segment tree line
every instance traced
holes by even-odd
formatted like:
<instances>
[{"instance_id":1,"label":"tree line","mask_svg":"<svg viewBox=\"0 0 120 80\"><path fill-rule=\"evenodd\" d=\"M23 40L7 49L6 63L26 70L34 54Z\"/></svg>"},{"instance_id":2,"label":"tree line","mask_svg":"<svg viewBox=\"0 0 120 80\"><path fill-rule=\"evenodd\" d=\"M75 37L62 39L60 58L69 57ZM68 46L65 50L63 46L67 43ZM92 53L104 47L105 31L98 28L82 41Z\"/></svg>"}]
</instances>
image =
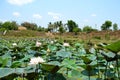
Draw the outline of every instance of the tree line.
<instances>
[{"instance_id":1,"label":"tree line","mask_svg":"<svg viewBox=\"0 0 120 80\"><path fill-rule=\"evenodd\" d=\"M12 21L0 22L0 31L9 30L18 30L18 27L21 26L22 26L29 30L33 30L47 32L47 31L54 32L58 32L62 33L67 32L75 32L77 35L77 32L86 32L97 31L99 30L95 29L88 25L83 27L83 29L80 28L76 22L72 20L68 20L67 23L64 24L62 21L58 21L51 23L53 22L49 22L47 28L39 26L35 23L25 22L24 22L19 25L16 21ZM101 26L101 30L113 30L115 30L113 31L118 30L118 24L116 23L112 24L112 21L108 20L106 20ZM112 29L111 28L112 26Z\"/></svg>"}]
</instances>

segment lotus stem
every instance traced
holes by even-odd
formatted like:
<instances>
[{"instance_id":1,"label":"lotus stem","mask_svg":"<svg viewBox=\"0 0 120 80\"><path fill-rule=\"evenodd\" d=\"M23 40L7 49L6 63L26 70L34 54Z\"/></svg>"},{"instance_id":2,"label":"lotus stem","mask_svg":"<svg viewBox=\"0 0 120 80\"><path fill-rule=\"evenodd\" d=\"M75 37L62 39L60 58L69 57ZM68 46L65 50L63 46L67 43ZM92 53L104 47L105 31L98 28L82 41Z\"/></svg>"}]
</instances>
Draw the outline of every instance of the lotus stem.
<instances>
[{"instance_id":1,"label":"lotus stem","mask_svg":"<svg viewBox=\"0 0 120 80\"><path fill-rule=\"evenodd\" d=\"M88 75L89 80L90 80L90 69L88 72L89 76Z\"/></svg>"},{"instance_id":2,"label":"lotus stem","mask_svg":"<svg viewBox=\"0 0 120 80\"><path fill-rule=\"evenodd\" d=\"M118 64L119 66L118 60L117 58L116 62L117 68L118 79L120 80L119 69Z\"/></svg>"},{"instance_id":3,"label":"lotus stem","mask_svg":"<svg viewBox=\"0 0 120 80\"><path fill-rule=\"evenodd\" d=\"M105 72L105 79L107 79L107 70L108 62L106 63Z\"/></svg>"},{"instance_id":4,"label":"lotus stem","mask_svg":"<svg viewBox=\"0 0 120 80\"><path fill-rule=\"evenodd\" d=\"M97 54L98 50L96 50L96 54L95 52L97 59L97 64L98 74L98 78L100 78L100 72L98 59L98 55Z\"/></svg>"}]
</instances>

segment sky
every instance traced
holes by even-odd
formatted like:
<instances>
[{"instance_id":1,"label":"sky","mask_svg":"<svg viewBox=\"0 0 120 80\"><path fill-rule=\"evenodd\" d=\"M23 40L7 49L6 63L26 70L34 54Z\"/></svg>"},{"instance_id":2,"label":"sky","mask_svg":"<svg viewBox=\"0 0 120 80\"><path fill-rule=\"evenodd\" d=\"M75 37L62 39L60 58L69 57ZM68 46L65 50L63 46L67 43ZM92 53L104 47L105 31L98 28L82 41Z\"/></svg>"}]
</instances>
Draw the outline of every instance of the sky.
<instances>
[{"instance_id":1,"label":"sky","mask_svg":"<svg viewBox=\"0 0 120 80\"><path fill-rule=\"evenodd\" d=\"M63 23L67 23L67 20L72 20L76 22L79 26L81 28L82 28L87 25L91 26L93 28L100 29L100 26L107 20L113 21L111 22L113 23L117 23L120 30L120 10L120 0L1 0L0 3L0 21L4 22L7 21L15 21L19 24L20 24L27 21L32 23L36 23L38 26L47 27L49 22L63 21Z\"/></svg>"}]
</instances>

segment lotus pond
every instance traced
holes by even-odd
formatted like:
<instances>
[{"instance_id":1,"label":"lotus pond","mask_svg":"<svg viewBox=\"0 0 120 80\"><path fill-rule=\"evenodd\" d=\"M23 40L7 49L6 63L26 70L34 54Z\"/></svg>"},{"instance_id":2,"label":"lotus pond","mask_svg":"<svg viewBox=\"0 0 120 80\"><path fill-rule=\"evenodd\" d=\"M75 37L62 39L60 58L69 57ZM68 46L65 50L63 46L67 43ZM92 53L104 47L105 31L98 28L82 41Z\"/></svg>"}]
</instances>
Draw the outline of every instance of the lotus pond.
<instances>
[{"instance_id":1,"label":"lotus pond","mask_svg":"<svg viewBox=\"0 0 120 80\"><path fill-rule=\"evenodd\" d=\"M119 41L109 44L102 43L93 45L76 42L72 42L62 41L50 39L18 39L16 40L12 39L6 40L8 39L0 39L0 80L120 80L120 60L119 62L120 56L119 52L120 50L120 41Z\"/></svg>"}]
</instances>

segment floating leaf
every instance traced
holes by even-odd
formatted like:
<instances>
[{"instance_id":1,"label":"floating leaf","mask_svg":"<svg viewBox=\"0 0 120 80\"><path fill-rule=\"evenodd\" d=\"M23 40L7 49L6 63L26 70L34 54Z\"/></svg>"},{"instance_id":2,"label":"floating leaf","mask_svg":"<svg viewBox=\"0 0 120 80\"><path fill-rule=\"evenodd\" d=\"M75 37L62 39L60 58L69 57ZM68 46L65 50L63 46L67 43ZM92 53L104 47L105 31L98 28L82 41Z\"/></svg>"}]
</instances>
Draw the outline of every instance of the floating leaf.
<instances>
[{"instance_id":1,"label":"floating leaf","mask_svg":"<svg viewBox=\"0 0 120 80\"><path fill-rule=\"evenodd\" d=\"M65 57L63 58L67 57L70 57L71 56L71 52L67 52L62 50L58 51L57 50L56 56Z\"/></svg>"},{"instance_id":2,"label":"floating leaf","mask_svg":"<svg viewBox=\"0 0 120 80\"><path fill-rule=\"evenodd\" d=\"M75 62L77 62L75 60L65 59L64 59L61 65L70 69L78 70L77 69L78 67Z\"/></svg>"},{"instance_id":3,"label":"floating leaf","mask_svg":"<svg viewBox=\"0 0 120 80\"><path fill-rule=\"evenodd\" d=\"M10 68L0 68L0 78L7 76L15 72L14 71L14 70Z\"/></svg>"},{"instance_id":4,"label":"floating leaf","mask_svg":"<svg viewBox=\"0 0 120 80\"><path fill-rule=\"evenodd\" d=\"M85 64L89 64L94 60L96 60L96 56L91 54L87 56L81 56L81 57Z\"/></svg>"},{"instance_id":5,"label":"floating leaf","mask_svg":"<svg viewBox=\"0 0 120 80\"><path fill-rule=\"evenodd\" d=\"M76 43L75 46L76 47L80 47L82 45L80 43Z\"/></svg>"},{"instance_id":6,"label":"floating leaf","mask_svg":"<svg viewBox=\"0 0 120 80\"><path fill-rule=\"evenodd\" d=\"M17 68L21 66L22 62L18 61L14 61L11 66L11 68Z\"/></svg>"},{"instance_id":7,"label":"floating leaf","mask_svg":"<svg viewBox=\"0 0 120 80\"><path fill-rule=\"evenodd\" d=\"M48 45L48 49L50 49L50 51L54 51L58 48L56 46L52 45Z\"/></svg>"},{"instance_id":8,"label":"floating leaf","mask_svg":"<svg viewBox=\"0 0 120 80\"><path fill-rule=\"evenodd\" d=\"M116 53L120 51L120 40L118 41L113 43L104 47L105 48L115 53Z\"/></svg>"},{"instance_id":9,"label":"floating leaf","mask_svg":"<svg viewBox=\"0 0 120 80\"><path fill-rule=\"evenodd\" d=\"M57 62L52 62L50 63L41 63L41 67L42 69L52 73L56 73L60 68L59 63Z\"/></svg>"},{"instance_id":10,"label":"floating leaf","mask_svg":"<svg viewBox=\"0 0 120 80\"><path fill-rule=\"evenodd\" d=\"M71 77L76 78L81 78L82 75L80 71L76 70L72 70L71 73Z\"/></svg>"},{"instance_id":11,"label":"floating leaf","mask_svg":"<svg viewBox=\"0 0 120 80\"><path fill-rule=\"evenodd\" d=\"M7 66L9 62L9 58L4 58L0 57L0 67L6 67Z\"/></svg>"},{"instance_id":12,"label":"floating leaf","mask_svg":"<svg viewBox=\"0 0 120 80\"><path fill-rule=\"evenodd\" d=\"M60 73L56 73L54 74L50 74L46 75L44 80L67 80L64 76L64 75Z\"/></svg>"},{"instance_id":13,"label":"floating leaf","mask_svg":"<svg viewBox=\"0 0 120 80\"><path fill-rule=\"evenodd\" d=\"M118 59L118 57L115 53L109 52L107 53L103 52L101 53L108 62L111 61L116 61L114 60Z\"/></svg>"}]
</instances>

